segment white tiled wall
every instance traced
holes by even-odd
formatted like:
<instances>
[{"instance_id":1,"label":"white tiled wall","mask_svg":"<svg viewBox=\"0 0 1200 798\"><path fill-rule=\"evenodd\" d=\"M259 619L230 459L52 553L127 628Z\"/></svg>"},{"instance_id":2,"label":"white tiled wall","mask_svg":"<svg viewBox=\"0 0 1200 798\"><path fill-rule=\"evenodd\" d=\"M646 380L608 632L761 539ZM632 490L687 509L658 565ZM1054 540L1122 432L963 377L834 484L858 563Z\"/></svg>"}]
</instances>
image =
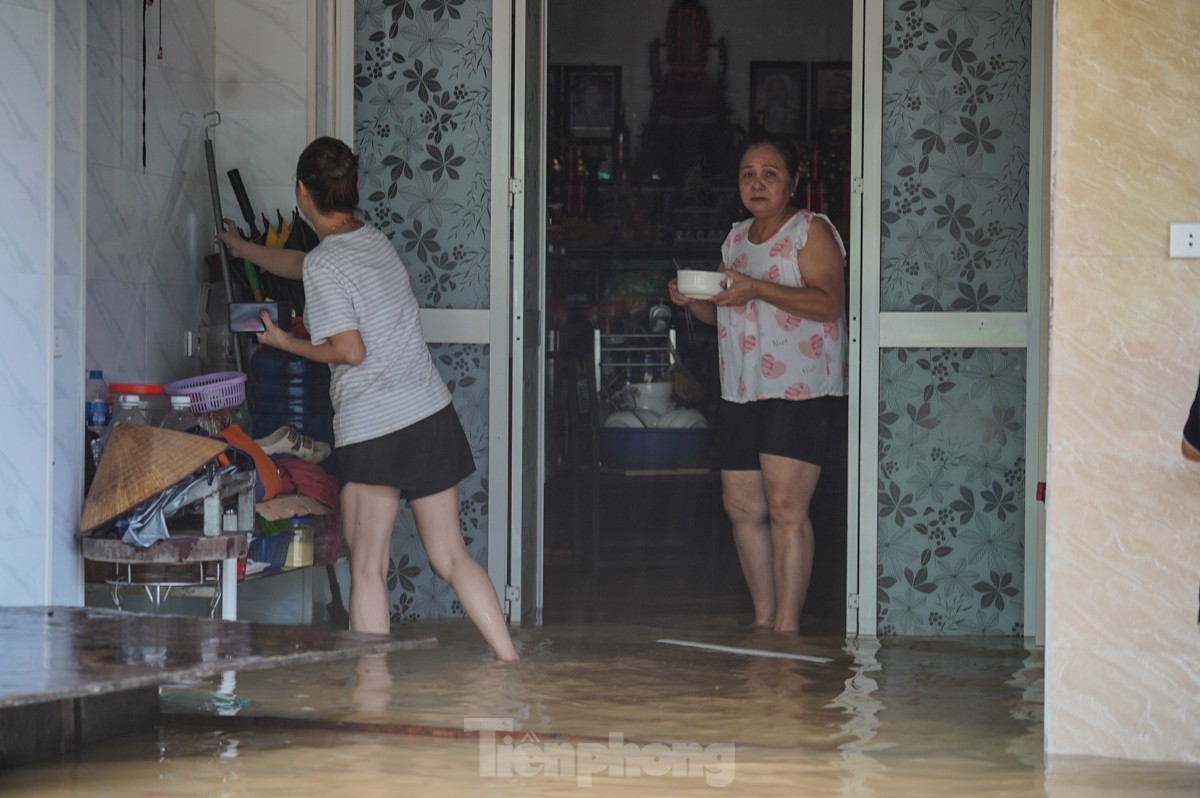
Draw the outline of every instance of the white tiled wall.
<instances>
[{"instance_id":1,"label":"white tiled wall","mask_svg":"<svg viewBox=\"0 0 1200 798\"><path fill-rule=\"evenodd\" d=\"M198 286L206 277L205 256L215 251L212 240L214 224L204 150L206 114L214 110L215 9L210 2L161 3L148 9L145 30L148 55L143 71L141 10L136 4L89 0L87 18L87 326L86 367L103 369L109 382L161 383L192 375L198 364L185 356L184 331L199 324Z\"/></svg>"},{"instance_id":2,"label":"white tiled wall","mask_svg":"<svg viewBox=\"0 0 1200 798\"><path fill-rule=\"evenodd\" d=\"M81 566L73 536L82 502L82 395L85 368L102 368L110 381L164 382L193 374L200 365L185 355L184 332L199 323L198 285L208 278L203 258L213 252L214 216L205 155L206 134L212 139L224 211L237 211L225 172L238 166L257 204L291 212L293 161L307 139L306 57L308 4L283 0L183 0L151 6L144 21L148 57L142 70L142 4L109 0L0 0L0 207L0 441L0 547L0 605L82 602ZM221 105L222 125L207 130L208 113ZM217 18L221 14L224 43L218 49ZM62 355L53 356L57 329Z\"/></svg>"},{"instance_id":3,"label":"white tiled wall","mask_svg":"<svg viewBox=\"0 0 1200 798\"><path fill-rule=\"evenodd\" d=\"M289 220L295 206L294 183L296 159L313 135L308 120L307 56L308 19L307 4L286 0L217 0L216 97L222 116L216 148L224 214L245 230L246 225L226 176L227 170L238 168L257 218L264 213L274 222L278 210Z\"/></svg>"},{"instance_id":4,"label":"white tiled wall","mask_svg":"<svg viewBox=\"0 0 1200 798\"><path fill-rule=\"evenodd\" d=\"M53 188L56 148L49 134L55 114L54 58L55 4L46 2L0 2L0 137L0 320L0 441L0 519L0 550L0 604L44 604L49 594L46 553L52 505L52 464L57 403L52 402L55 379L52 356L56 259L52 242L57 204ZM68 213L73 203L64 194L62 205ZM78 335L77 323L68 333Z\"/></svg>"}]
</instances>

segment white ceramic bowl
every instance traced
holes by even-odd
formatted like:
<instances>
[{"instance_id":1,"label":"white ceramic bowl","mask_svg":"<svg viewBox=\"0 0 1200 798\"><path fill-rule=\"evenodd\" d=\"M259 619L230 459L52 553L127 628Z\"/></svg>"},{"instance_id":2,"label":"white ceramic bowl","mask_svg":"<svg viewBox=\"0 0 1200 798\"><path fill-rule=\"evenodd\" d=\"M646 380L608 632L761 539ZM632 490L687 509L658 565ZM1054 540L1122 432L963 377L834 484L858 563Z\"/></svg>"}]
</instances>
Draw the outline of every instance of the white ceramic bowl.
<instances>
[{"instance_id":1,"label":"white ceramic bowl","mask_svg":"<svg viewBox=\"0 0 1200 798\"><path fill-rule=\"evenodd\" d=\"M701 270L681 269L677 273L677 289L685 296L695 299L708 299L724 290L724 275L718 272Z\"/></svg>"},{"instance_id":2,"label":"white ceramic bowl","mask_svg":"<svg viewBox=\"0 0 1200 798\"><path fill-rule=\"evenodd\" d=\"M634 383L628 388L634 403L634 407L640 410L646 410L661 414L666 412L671 406L671 401L674 391L674 383L670 381L660 381L656 382L648 382Z\"/></svg>"}]
</instances>

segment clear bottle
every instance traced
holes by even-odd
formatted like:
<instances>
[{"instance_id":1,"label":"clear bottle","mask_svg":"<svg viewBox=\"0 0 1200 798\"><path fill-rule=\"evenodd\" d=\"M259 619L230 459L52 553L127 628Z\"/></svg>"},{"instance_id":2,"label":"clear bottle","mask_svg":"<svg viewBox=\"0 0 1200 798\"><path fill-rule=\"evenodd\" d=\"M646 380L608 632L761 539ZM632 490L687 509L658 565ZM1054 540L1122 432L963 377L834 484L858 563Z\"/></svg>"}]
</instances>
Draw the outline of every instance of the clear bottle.
<instances>
[{"instance_id":1,"label":"clear bottle","mask_svg":"<svg viewBox=\"0 0 1200 798\"><path fill-rule=\"evenodd\" d=\"M102 370L89 370L85 391L85 426L90 430L98 430L108 425L112 415L112 409L108 386L104 379Z\"/></svg>"},{"instance_id":2,"label":"clear bottle","mask_svg":"<svg viewBox=\"0 0 1200 798\"><path fill-rule=\"evenodd\" d=\"M140 408L140 398L136 395L128 394L118 397L118 407L102 435L99 449L101 454L115 428L122 424L132 424L149 425L146 417Z\"/></svg>"},{"instance_id":3,"label":"clear bottle","mask_svg":"<svg viewBox=\"0 0 1200 798\"><path fill-rule=\"evenodd\" d=\"M165 429L196 434L196 433L205 434L203 428L191 409L191 397L184 395L175 395L170 397L170 408L159 427Z\"/></svg>"},{"instance_id":4,"label":"clear bottle","mask_svg":"<svg viewBox=\"0 0 1200 798\"><path fill-rule=\"evenodd\" d=\"M85 390L85 427L89 453L93 465L97 464L100 456L101 438L111 419L112 411L109 389L101 370L89 370Z\"/></svg>"}]
</instances>

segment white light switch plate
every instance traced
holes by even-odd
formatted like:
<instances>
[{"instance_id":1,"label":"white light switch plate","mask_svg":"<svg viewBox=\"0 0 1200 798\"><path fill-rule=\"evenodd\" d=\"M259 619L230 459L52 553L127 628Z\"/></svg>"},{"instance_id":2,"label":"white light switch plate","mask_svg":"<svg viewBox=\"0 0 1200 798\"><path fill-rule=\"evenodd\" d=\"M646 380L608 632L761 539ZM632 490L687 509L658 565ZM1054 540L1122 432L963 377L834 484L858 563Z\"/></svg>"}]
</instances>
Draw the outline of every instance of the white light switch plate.
<instances>
[{"instance_id":1,"label":"white light switch plate","mask_svg":"<svg viewBox=\"0 0 1200 798\"><path fill-rule=\"evenodd\" d=\"M1191 223L1179 222L1170 224L1169 253L1170 258L1200 258L1200 223Z\"/></svg>"}]
</instances>

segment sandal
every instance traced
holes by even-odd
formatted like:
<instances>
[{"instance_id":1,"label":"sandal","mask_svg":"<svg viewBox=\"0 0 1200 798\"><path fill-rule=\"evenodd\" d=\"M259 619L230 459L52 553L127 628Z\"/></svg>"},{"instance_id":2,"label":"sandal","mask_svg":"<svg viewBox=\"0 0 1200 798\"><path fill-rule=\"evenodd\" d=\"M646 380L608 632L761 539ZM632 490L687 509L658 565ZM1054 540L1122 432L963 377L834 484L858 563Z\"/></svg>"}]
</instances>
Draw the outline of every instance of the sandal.
<instances>
[{"instance_id":1,"label":"sandal","mask_svg":"<svg viewBox=\"0 0 1200 798\"><path fill-rule=\"evenodd\" d=\"M310 436L302 434L290 426L284 425L267 436L255 441L268 455L292 455L311 463L319 463L328 457L330 453L330 445L320 441L315 441Z\"/></svg>"}]
</instances>

